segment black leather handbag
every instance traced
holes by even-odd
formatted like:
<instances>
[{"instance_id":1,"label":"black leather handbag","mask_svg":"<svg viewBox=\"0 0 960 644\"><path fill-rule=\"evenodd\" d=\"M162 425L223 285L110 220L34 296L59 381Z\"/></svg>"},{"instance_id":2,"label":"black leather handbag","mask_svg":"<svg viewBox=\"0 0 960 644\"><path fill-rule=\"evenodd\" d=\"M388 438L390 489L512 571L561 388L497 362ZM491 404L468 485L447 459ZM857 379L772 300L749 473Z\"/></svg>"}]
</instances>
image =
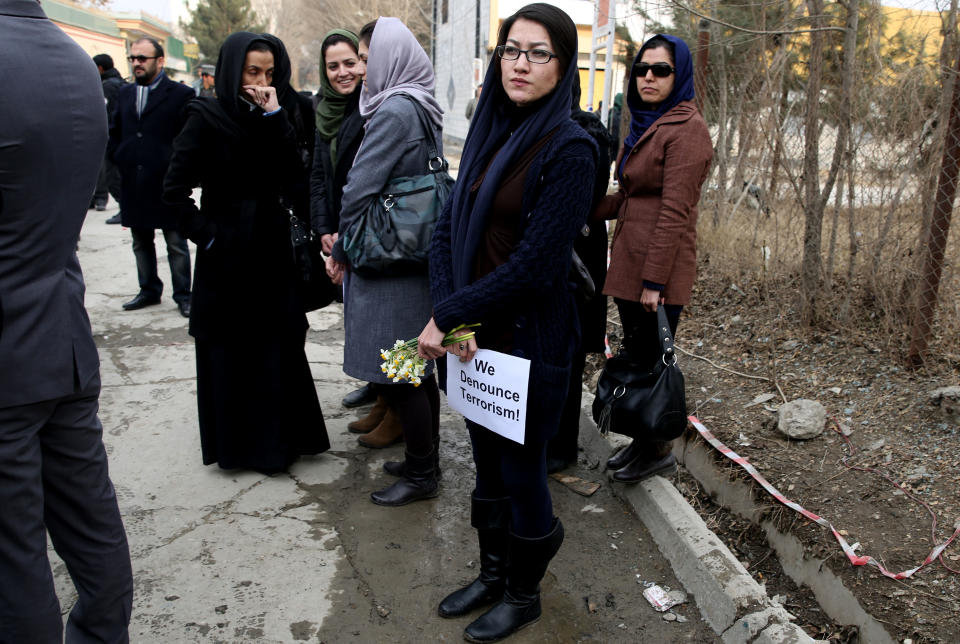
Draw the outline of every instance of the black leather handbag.
<instances>
[{"instance_id":1,"label":"black leather handbag","mask_svg":"<svg viewBox=\"0 0 960 644\"><path fill-rule=\"evenodd\" d=\"M291 242L297 275L297 284L305 313L327 306L337 298L341 287L334 285L326 273L325 260L321 252L321 244L319 239L305 222L301 220L289 209L284 209L289 217Z\"/></svg>"},{"instance_id":2,"label":"black leather handbag","mask_svg":"<svg viewBox=\"0 0 960 644\"><path fill-rule=\"evenodd\" d=\"M658 307L658 334L662 356L652 369L630 361L626 355L621 353L607 360L599 379L592 409L594 420L603 434L611 431L631 437L649 440L666 441L679 437L686 427L687 417L685 398L684 378L679 368L664 305Z\"/></svg>"}]
</instances>

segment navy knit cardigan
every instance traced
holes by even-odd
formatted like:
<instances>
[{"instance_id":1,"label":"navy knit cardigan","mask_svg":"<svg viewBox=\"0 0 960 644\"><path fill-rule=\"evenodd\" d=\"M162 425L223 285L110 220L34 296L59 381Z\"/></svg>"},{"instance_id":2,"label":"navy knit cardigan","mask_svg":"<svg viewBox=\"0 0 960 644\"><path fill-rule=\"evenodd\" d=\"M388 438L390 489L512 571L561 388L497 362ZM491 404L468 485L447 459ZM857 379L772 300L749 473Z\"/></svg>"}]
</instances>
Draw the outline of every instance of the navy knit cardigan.
<instances>
[{"instance_id":1,"label":"navy knit cardigan","mask_svg":"<svg viewBox=\"0 0 960 644\"><path fill-rule=\"evenodd\" d=\"M515 329L513 355L531 360L530 385L527 419L527 440L547 440L556 430L567 388L571 357L579 341L579 327L573 294L574 286L568 280L573 244L589 213L592 196L597 150L595 141L572 119L562 124L535 157L525 178L522 212L527 213L520 240L505 264L454 293L451 250L451 210L452 200L448 200L438 221L429 256L430 277L435 323L445 332L459 325L494 320L511 322Z\"/></svg>"}]
</instances>

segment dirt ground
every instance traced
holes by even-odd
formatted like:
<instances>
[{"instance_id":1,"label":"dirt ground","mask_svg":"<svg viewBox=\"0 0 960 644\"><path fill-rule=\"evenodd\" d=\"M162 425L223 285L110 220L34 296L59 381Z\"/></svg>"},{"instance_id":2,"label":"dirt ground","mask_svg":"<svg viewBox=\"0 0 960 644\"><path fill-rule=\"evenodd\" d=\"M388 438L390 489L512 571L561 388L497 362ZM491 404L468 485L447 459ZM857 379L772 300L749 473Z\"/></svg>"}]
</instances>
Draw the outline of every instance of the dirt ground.
<instances>
[{"instance_id":1,"label":"dirt ground","mask_svg":"<svg viewBox=\"0 0 960 644\"><path fill-rule=\"evenodd\" d=\"M383 462L403 458L403 444L377 451L357 446L336 455L350 461L346 473L333 484L302 486L323 515L335 524L337 537L329 541L330 548L341 548L346 556L327 592L333 600L333 611L320 624L304 623L291 635L294 640L337 643L459 642L465 627L481 612L459 619L440 619L436 606L446 594L473 580L479 572L475 532L469 521L469 497L475 479L470 444L462 417L443 405L441 412L441 492L439 497L395 509L371 504L368 494L396 480L382 471ZM597 463L581 463L564 473L601 484L592 497L581 496L554 479L549 482L556 515L564 522L565 540L541 584L543 615L539 623L521 631L509 640L518 644L538 642L655 642L667 644L720 642L707 623L702 621L693 596L671 611L677 619L668 622L643 599L644 581L683 590L643 523L612 493ZM343 331L339 326L324 332L310 331L314 341L334 340ZM366 408L354 411L338 409L329 412L351 418L366 413Z\"/></svg>"},{"instance_id":2,"label":"dirt ground","mask_svg":"<svg viewBox=\"0 0 960 644\"><path fill-rule=\"evenodd\" d=\"M338 528L337 547L343 547L350 565L341 567L329 592L334 599L334 611L315 632L309 623L294 639L340 643L453 642L462 641L462 629L481 612L459 619L442 619L436 615L436 606L447 593L472 580L478 572L475 532L469 526L469 499L473 474L468 437L461 419L454 416L441 417L443 475L441 497L399 508L384 508L371 504L367 494L393 480L380 469L384 460L401 458L402 445L382 450L356 449L347 475L338 484L313 488L316 503L332 516ZM538 642L626 642L701 643L720 641L701 618L691 595L684 604L671 610L681 621L666 621L642 599L643 581L681 588L643 524L613 495L599 471L576 466L565 473L603 483L594 496L584 498L551 479L555 513L565 522L565 541L542 583L543 618L510 639L518 644Z\"/></svg>"},{"instance_id":3,"label":"dirt ground","mask_svg":"<svg viewBox=\"0 0 960 644\"><path fill-rule=\"evenodd\" d=\"M832 523L851 544L860 543L857 554L872 556L895 574L918 566L935 546L951 536L960 517L960 428L928 400L930 390L960 383L960 365L941 358L921 372L904 369L900 348L871 339L867 320L861 333L805 331L785 304L796 285L784 284L771 295L717 280L701 279L676 335L681 367L686 377L688 407L722 442L748 460L786 497ZM801 539L810 555L825 560L867 611L898 641L954 643L960 641L960 538L942 556L902 582L886 578L873 566L855 567L849 563L831 533L779 504L755 483L755 498L768 500L779 526ZM858 642L856 629L836 625L819 610L808 589L798 587L783 573L758 529L716 506L689 474L682 470L677 487L773 596L779 594L811 636L838 642ZM828 411L828 426L821 436L807 441L789 440L776 430L777 409L786 400L805 398L820 401ZM618 315L611 304L609 332L614 351L619 343ZM718 454L718 464L745 481L750 476ZM899 490L881 474L902 485Z\"/></svg>"}]
</instances>

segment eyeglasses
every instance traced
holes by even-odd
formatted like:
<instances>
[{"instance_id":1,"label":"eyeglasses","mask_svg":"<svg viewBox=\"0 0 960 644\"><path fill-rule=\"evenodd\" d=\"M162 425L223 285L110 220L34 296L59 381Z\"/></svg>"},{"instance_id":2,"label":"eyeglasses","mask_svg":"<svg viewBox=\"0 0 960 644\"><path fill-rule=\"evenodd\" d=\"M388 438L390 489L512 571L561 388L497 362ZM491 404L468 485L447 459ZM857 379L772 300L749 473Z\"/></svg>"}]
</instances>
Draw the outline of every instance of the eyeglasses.
<instances>
[{"instance_id":1,"label":"eyeglasses","mask_svg":"<svg viewBox=\"0 0 960 644\"><path fill-rule=\"evenodd\" d=\"M136 62L141 64L146 62L148 60L153 60L159 58L159 56L130 55L127 58L128 61L132 63Z\"/></svg>"},{"instance_id":2,"label":"eyeglasses","mask_svg":"<svg viewBox=\"0 0 960 644\"><path fill-rule=\"evenodd\" d=\"M502 45L497 47L496 52L501 59L510 61L518 59L522 53L525 55L528 62L538 64L546 64L553 58L559 57L547 50L542 49L522 50L516 47L508 45Z\"/></svg>"},{"instance_id":3,"label":"eyeglasses","mask_svg":"<svg viewBox=\"0 0 960 644\"><path fill-rule=\"evenodd\" d=\"M674 67L664 62L659 62L651 64L641 62L635 65L633 68L638 77L645 77L649 71L652 71L654 76L660 78L666 78L676 71Z\"/></svg>"}]
</instances>

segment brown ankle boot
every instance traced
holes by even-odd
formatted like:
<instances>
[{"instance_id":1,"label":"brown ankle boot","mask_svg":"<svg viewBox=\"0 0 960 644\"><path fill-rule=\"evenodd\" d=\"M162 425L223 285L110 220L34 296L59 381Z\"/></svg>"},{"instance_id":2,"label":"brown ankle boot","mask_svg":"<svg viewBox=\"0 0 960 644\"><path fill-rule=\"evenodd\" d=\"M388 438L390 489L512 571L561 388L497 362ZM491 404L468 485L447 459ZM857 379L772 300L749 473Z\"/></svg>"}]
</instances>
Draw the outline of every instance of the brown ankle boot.
<instances>
[{"instance_id":1,"label":"brown ankle boot","mask_svg":"<svg viewBox=\"0 0 960 644\"><path fill-rule=\"evenodd\" d=\"M403 440L403 435L402 426L399 418L389 407L383 419L374 430L358 438L358 443L365 447L378 449L387 447Z\"/></svg>"},{"instance_id":2,"label":"brown ankle boot","mask_svg":"<svg viewBox=\"0 0 960 644\"><path fill-rule=\"evenodd\" d=\"M352 433L365 434L375 429L382 421L387 412L388 407L386 401L383 397L378 396L375 404L366 417L353 421L348 424L348 431Z\"/></svg>"}]
</instances>

